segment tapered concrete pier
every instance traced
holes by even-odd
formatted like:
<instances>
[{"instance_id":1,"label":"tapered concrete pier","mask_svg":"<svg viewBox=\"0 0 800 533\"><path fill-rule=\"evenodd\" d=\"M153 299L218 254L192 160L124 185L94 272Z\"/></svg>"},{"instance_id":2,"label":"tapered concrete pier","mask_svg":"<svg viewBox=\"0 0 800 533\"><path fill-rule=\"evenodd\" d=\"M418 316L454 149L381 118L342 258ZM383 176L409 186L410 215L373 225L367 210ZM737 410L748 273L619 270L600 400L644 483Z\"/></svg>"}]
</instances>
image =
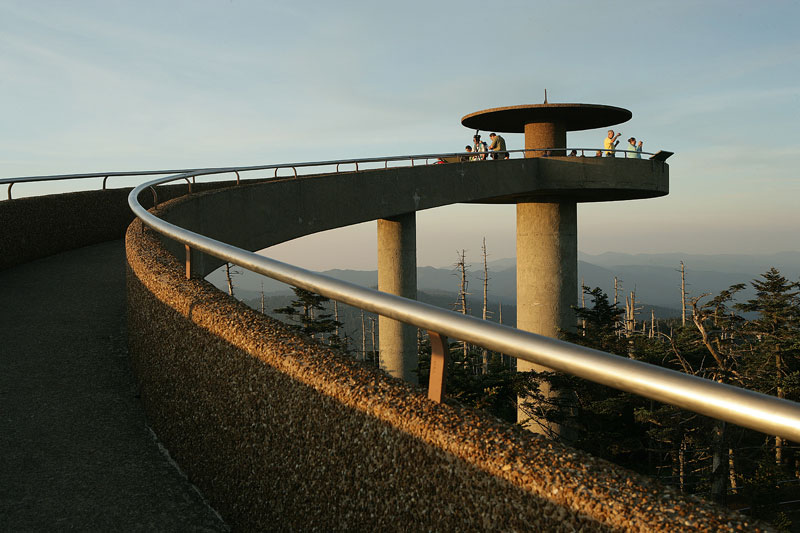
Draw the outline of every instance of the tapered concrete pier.
<instances>
[{"instance_id":1,"label":"tapered concrete pier","mask_svg":"<svg viewBox=\"0 0 800 533\"><path fill-rule=\"evenodd\" d=\"M379 219L377 223L378 245L378 290L412 299L417 298L416 227L416 213L412 212L386 219ZM416 328L388 318L379 316L379 329L380 367L391 375L416 384L418 380L417 369L418 361Z\"/></svg>"},{"instance_id":2,"label":"tapered concrete pier","mask_svg":"<svg viewBox=\"0 0 800 533\"><path fill-rule=\"evenodd\" d=\"M575 323L574 312L571 307L577 303L577 209L575 201L558 203L517 203L517 214L516 250L517 258L517 328L550 337L558 337L560 330L573 328ZM520 360L517 369L524 370L542 367Z\"/></svg>"}]
</instances>

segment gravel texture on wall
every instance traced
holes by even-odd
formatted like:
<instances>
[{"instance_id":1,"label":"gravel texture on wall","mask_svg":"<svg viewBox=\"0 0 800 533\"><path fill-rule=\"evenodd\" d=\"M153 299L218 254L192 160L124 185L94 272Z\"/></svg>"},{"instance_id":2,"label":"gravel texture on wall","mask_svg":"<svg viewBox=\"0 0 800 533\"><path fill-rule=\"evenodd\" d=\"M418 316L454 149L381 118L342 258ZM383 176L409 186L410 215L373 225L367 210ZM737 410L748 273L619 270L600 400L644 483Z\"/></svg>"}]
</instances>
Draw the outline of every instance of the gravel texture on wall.
<instances>
[{"instance_id":1,"label":"gravel texture on wall","mask_svg":"<svg viewBox=\"0 0 800 533\"><path fill-rule=\"evenodd\" d=\"M165 251L154 234L135 221L128 229L126 240L128 264L128 321L131 356L149 421L183 470L236 530L303 531L466 531L489 530L530 531L762 531L767 529L737 514L700 501L614 465L553 442L451 401L441 405L428 400L422 391L304 337L221 292L202 279L185 280L183 265Z\"/></svg>"},{"instance_id":2,"label":"gravel texture on wall","mask_svg":"<svg viewBox=\"0 0 800 533\"><path fill-rule=\"evenodd\" d=\"M122 238L133 217L127 205L127 197L130 189L103 190L68 193L0 201L0 260L0 269L6 268L60 252L111 240Z\"/></svg>"},{"instance_id":3,"label":"gravel texture on wall","mask_svg":"<svg viewBox=\"0 0 800 533\"><path fill-rule=\"evenodd\" d=\"M0 269L6 268L61 252L99 243L122 238L134 217L126 201L132 188L121 188L46 195L0 201ZM160 203L185 195L188 185L182 181L177 184L158 186L157 192ZM236 182L222 181L193 184L193 191L197 192L233 186ZM152 193L143 193L140 199L142 206L150 208L153 204ZM262 180L251 179L244 183L254 183Z\"/></svg>"}]
</instances>

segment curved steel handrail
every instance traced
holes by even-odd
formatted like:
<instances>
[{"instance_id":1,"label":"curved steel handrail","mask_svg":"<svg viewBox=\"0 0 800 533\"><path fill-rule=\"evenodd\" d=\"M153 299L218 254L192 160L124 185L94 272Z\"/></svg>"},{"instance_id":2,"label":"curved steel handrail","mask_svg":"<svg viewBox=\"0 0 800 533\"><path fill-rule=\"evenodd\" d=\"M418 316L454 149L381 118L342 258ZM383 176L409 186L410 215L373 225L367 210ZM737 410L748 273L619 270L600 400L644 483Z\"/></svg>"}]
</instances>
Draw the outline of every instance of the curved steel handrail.
<instances>
[{"instance_id":1,"label":"curved steel handrail","mask_svg":"<svg viewBox=\"0 0 800 533\"><path fill-rule=\"evenodd\" d=\"M474 161L480 156L486 155L488 159L493 152L476 152L450 152L434 154L406 155L370 158L350 159L310 162L234 167L223 167L199 169L184 169L89 173L79 174L47 175L4 178L0 178L0 185L8 184L8 199L11 199L11 188L18 183L26 183L94 178L103 178L102 189L106 190L106 183L110 177L141 176L188 174L192 176L211 175L223 173L237 173L237 184L241 181L238 172L244 172L275 169L273 178L277 178L277 170L290 167L294 173L294 177L298 177L297 168L306 168L318 166L335 166L338 174L340 165L347 164L355 164L355 172L359 172L358 163L384 163L384 168L388 168L388 162L409 161L412 168L416 159L425 159L427 165L430 160L440 160L450 157L457 157L463 161ZM579 151L583 154L586 151L607 151L594 148L557 147L559 148L550 148L506 150L505 153L552 152L566 152L574 150ZM615 153L631 152L627 150L611 150ZM644 155L656 155L649 152L638 152Z\"/></svg>"},{"instance_id":2,"label":"curved steel handrail","mask_svg":"<svg viewBox=\"0 0 800 533\"><path fill-rule=\"evenodd\" d=\"M142 222L156 231L189 247L288 284L308 290L338 301L440 334L615 388L770 434L800 442L800 404L607 353L530 333L339 280L259 255L176 226L156 217L139 204L138 195L146 188L185 178L185 174L153 180L132 190L128 198L131 209Z\"/></svg>"},{"instance_id":3,"label":"curved steel handrail","mask_svg":"<svg viewBox=\"0 0 800 533\"><path fill-rule=\"evenodd\" d=\"M78 174L48 175L5 178L0 178L0 184L8 184L7 200L11 200L11 190L13 186L18 183L29 183L80 179L99 178L103 178L102 185L102 189L106 191L107 178L116 177L145 176L161 175L194 172L200 169L181 169L177 170L161 170L139 171L107 172Z\"/></svg>"}]
</instances>

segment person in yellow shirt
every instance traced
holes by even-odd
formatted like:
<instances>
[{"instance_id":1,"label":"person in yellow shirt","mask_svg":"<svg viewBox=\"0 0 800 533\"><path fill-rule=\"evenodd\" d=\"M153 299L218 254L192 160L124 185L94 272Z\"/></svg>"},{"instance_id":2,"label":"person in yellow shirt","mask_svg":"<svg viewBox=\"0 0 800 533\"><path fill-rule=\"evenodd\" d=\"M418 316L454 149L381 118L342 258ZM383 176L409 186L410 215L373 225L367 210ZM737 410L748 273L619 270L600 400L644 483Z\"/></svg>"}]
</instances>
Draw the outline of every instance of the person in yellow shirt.
<instances>
[{"instance_id":1,"label":"person in yellow shirt","mask_svg":"<svg viewBox=\"0 0 800 533\"><path fill-rule=\"evenodd\" d=\"M608 134L604 141L604 148L606 151L605 153L606 157L613 157L616 155L613 151L619 143L618 139L621 135L621 132L615 134L614 130L608 130Z\"/></svg>"}]
</instances>

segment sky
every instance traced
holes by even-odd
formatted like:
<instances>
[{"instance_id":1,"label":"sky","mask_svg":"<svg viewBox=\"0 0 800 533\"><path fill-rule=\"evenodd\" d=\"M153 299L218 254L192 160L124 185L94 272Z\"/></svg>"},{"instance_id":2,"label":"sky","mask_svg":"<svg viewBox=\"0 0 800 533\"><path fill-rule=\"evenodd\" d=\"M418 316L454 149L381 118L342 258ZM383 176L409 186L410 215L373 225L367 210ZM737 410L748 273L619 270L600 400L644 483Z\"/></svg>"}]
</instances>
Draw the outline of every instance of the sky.
<instances>
[{"instance_id":1,"label":"sky","mask_svg":"<svg viewBox=\"0 0 800 533\"><path fill-rule=\"evenodd\" d=\"M656 199L579 205L579 250L588 253L765 253L800 249L800 33L796 28L800 7L797 2L682 1L624 2L608 1L408 2L214 1L100 1L0 0L0 95L4 128L0 128L0 177L112 171L252 165L456 151L471 142L472 132L459 124L462 116L486 108L541 103L546 89L549 101L613 105L631 110L633 118L615 129L644 141L645 151L670 150L670 195ZM458 249L477 261L483 237L492 260L515 256L515 211L513 206L456 205L417 213L418 265L446 266L455 262ZM267 255L313 269L375 269L376 224L372 222L299 239L267 250ZM16 185L15 197L99 187L98 180L72 184ZM607 131L603 129L568 133L568 146L599 147ZM523 148L522 134L507 134L508 148ZM133 184L119 178L116 187Z\"/></svg>"}]
</instances>

